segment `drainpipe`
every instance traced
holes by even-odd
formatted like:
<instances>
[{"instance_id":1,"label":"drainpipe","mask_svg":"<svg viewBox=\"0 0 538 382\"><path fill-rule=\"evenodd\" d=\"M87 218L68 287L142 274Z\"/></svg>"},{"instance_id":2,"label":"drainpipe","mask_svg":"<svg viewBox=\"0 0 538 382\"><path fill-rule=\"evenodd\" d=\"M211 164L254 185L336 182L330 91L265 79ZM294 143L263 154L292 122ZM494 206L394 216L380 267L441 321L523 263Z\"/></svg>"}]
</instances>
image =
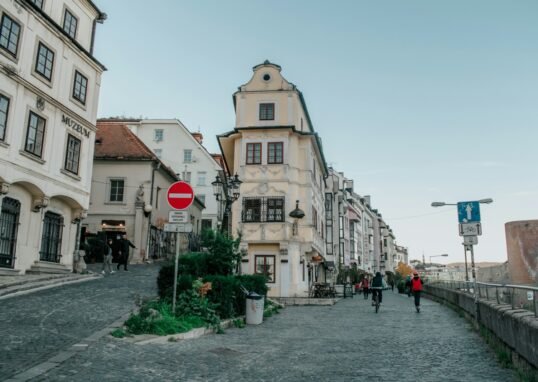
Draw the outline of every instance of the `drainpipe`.
<instances>
[{"instance_id":1,"label":"drainpipe","mask_svg":"<svg viewBox=\"0 0 538 382\"><path fill-rule=\"evenodd\" d=\"M149 255L150 243L151 223L152 215L152 211L150 211L148 215L148 224L146 248L146 257L145 261L148 262L150 261ZM162 162L158 162L156 166L152 166L151 182L150 195L150 204L153 208L154 181L155 179L155 171L160 169L161 163Z\"/></svg>"}]
</instances>

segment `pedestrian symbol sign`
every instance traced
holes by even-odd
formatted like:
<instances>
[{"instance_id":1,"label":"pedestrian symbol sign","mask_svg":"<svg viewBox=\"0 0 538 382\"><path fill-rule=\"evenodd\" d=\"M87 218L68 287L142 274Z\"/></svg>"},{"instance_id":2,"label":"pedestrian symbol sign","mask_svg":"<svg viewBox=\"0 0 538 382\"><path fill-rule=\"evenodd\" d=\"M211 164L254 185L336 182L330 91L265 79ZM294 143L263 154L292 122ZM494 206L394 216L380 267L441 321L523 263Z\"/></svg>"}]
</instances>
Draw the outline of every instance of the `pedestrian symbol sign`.
<instances>
[{"instance_id":1,"label":"pedestrian symbol sign","mask_svg":"<svg viewBox=\"0 0 538 382\"><path fill-rule=\"evenodd\" d=\"M457 202L458 217L459 223L463 223L480 222L480 216L479 201L471 201L467 202Z\"/></svg>"}]
</instances>

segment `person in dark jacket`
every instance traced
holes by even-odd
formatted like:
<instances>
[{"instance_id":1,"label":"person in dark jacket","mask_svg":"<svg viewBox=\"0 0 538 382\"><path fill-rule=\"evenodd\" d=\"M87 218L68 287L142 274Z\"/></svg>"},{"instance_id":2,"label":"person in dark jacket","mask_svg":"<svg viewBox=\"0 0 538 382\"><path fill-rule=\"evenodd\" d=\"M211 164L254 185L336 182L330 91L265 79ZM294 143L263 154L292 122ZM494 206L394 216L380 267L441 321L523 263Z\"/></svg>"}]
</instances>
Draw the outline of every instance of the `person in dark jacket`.
<instances>
[{"instance_id":1,"label":"person in dark jacket","mask_svg":"<svg viewBox=\"0 0 538 382\"><path fill-rule=\"evenodd\" d=\"M422 289L423 283L422 279L420 279L420 278L417 271L414 271L413 276L414 276L411 280L411 288L412 292L414 295L414 301L417 313L420 313L420 297Z\"/></svg>"},{"instance_id":2,"label":"person in dark jacket","mask_svg":"<svg viewBox=\"0 0 538 382\"><path fill-rule=\"evenodd\" d=\"M405 288L406 292L408 295L408 297L411 297L411 277L409 274L406 278L405 284Z\"/></svg>"},{"instance_id":3,"label":"person in dark jacket","mask_svg":"<svg viewBox=\"0 0 538 382\"><path fill-rule=\"evenodd\" d=\"M384 285L383 284L383 278L380 272L376 272L376 274L373 279L371 284L372 298L372 304L374 304L374 300L376 295L379 295L379 302L381 305L382 301L382 289ZM375 289L378 288L380 289Z\"/></svg>"},{"instance_id":4,"label":"person in dark jacket","mask_svg":"<svg viewBox=\"0 0 538 382\"><path fill-rule=\"evenodd\" d=\"M128 240L126 235L125 233L120 241L120 256L119 261L117 265L117 270L119 270L120 266L123 265L125 271L128 271L127 266L129 259L129 247L133 248L137 249L136 248L133 243Z\"/></svg>"}]
</instances>

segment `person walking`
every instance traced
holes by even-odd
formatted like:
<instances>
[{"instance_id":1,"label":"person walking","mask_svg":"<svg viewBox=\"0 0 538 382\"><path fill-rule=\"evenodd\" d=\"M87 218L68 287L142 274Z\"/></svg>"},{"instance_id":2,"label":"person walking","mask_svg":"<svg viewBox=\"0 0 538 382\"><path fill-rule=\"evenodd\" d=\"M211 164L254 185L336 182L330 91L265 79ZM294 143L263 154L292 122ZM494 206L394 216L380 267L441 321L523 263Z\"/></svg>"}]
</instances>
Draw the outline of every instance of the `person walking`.
<instances>
[{"instance_id":1,"label":"person walking","mask_svg":"<svg viewBox=\"0 0 538 382\"><path fill-rule=\"evenodd\" d=\"M103 259L102 273L103 275L107 272L105 271L108 270L108 274L112 274L116 272L112 270L112 257L113 259L112 252L112 247L113 243L112 239L108 239L108 244L105 244L105 251L106 251L105 255Z\"/></svg>"},{"instance_id":2,"label":"person walking","mask_svg":"<svg viewBox=\"0 0 538 382\"><path fill-rule=\"evenodd\" d=\"M406 292L409 298L410 296L411 298L411 277L409 274L406 278L405 285Z\"/></svg>"},{"instance_id":3,"label":"person walking","mask_svg":"<svg viewBox=\"0 0 538 382\"><path fill-rule=\"evenodd\" d=\"M120 266L123 265L125 271L128 271L127 266L127 265L129 261L129 247L137 249L131 241L127 239L127 235L125 233L120 241L120 256L119 261L117 266L117 270L119 270Z\"/></svg>"},{"instance_id":4,"label":"person walking","mask_svg":"<svg viewBox=\"0 0 538 382\"><path fill-rule=\"evenodd\" d=\"M411 280L411 289L414 296L414 300L415 306L417 313L420 313L420 302L421 292L423 288L423 282L422 280L419 276L417 271L413 271L413 277Z\"/></svg>"},{"instance_id":5,"label":"person walking","mask_svg":"<svg viewBox=\"0 0 538 382\"><path fill-rule=\"evenodd\" d=\"M364 299L368 299L369 287L369 281L368 277L364 277L363 281L362 282L362 290L363 288Z\"/></svg>"}]
</instances>

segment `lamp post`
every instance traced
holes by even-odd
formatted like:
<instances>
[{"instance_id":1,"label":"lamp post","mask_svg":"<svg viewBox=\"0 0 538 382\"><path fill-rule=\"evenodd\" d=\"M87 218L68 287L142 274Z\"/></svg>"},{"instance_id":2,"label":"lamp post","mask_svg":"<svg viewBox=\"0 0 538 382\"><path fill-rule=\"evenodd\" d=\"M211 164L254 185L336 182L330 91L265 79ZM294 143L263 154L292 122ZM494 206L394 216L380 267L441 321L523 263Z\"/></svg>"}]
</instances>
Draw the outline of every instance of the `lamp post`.
<instances>
[{"instance_id":1,"label":"lamp post","mask_svg":"<svg viewBox=\"0 0 538 382\"><path fill-rule=\"evenodd\" d=\"M432 202L431 205L433 207L454 206L458 206L458 203L435 202ZM465 266L466 282L469 282L468 268L467 261L467 245L464 244ZM472 272L472 276L476 284L476 275L474 263L474 258L473 247L471 244L471 252ZM491 198L485 198L477 201L478 203L483 204L491 204L494 200Z\"/></svg>"},{"instance_id":2,"label":"lamp post","mask_svg":"<svg viewBox=\"0 0 538 382\"><path fill-rule=\"evenodd\" d=\"M432 265L432 261L431 259L434 257L448 257L448 254L441 254L439 255L435 255L429 256L430 260L430 266Z\"/></svg>"},{"instance_id":3,"label":"lamp post","mask_svg":"<svg viewBox=\"0 0 538 382\"><path fill-rule=\"evenodd\" d=\"M226 174L223 174L223 180L221 180L221 176L217 175L215 180L211 183L213 187L213 192L215 196L217 201L221 202L224 206L222 217L221 231L227 230L229 224L228 219L232 203L238 199L240 195L240 186L242 183L237 174L231 177L226 177Z\"/></svg>"}]
</instances>

